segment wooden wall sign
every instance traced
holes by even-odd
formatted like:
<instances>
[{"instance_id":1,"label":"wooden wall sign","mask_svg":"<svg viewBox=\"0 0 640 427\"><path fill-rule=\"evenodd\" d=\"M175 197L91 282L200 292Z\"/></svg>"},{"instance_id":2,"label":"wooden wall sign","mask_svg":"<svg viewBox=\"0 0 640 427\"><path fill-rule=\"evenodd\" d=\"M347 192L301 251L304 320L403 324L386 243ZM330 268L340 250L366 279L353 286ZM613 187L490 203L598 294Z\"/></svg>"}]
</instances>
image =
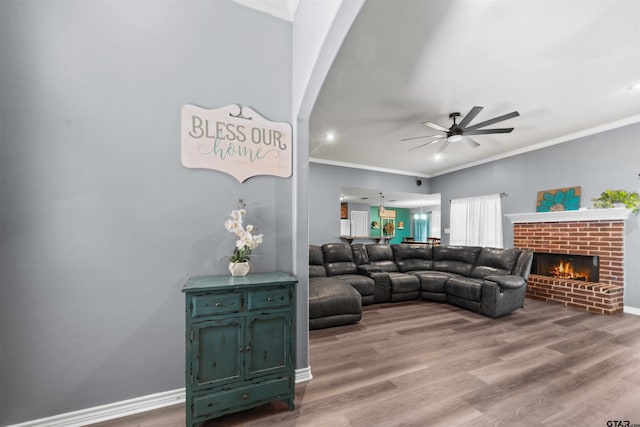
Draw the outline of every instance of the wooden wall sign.
<instances>
[{"instance_id":1,"label":"wooden wall sign","mask_svg":"<svg viewBox=\"0 0 640 427\"><path fill-rule=\"evenodd\" d=\"M242 182L255 175L270 175L282 177L290 177L292 173L292 132L290 124L283 122L271 122L252 109L234 104L216 109L207 109L187 104L182 107L181 116L181 158L183 166L190 168L202 168L222 171Z\"/></svg>"}]
</instances>

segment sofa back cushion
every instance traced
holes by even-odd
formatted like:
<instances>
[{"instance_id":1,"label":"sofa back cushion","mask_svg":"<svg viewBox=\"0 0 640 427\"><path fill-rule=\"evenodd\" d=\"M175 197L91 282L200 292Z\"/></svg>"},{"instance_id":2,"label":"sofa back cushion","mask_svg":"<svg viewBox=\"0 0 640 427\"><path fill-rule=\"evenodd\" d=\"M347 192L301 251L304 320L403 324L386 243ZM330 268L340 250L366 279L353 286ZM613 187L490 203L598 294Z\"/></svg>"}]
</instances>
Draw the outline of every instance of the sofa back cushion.
<instances>
[{"instance_id":1,"label":"sofa back cushion","mask_svg":"<svg viewBox=\"0 0 640 427\"><path fill-rule=\"evenodd\" d=\"M527 282L529 277L532 264L533 255L533 251L529 249L522 249L520 254L516 262L512 271L512 274L522 276Z\"/></svg>"},{"instance_id":2,"label":"sofa back cushion","mask_svg":"<svg viewBox=\"0 0 640 427\"><path fill-rule=\"evenodd\" d=\"M400 272L424 270L433 270L433 259L431 246L424 244L396 244L391 245L396 264Z\"/></svg>"},{"instance_id":3,"label":"sofa back cushion","mask_svg":"<svg viewBox=\"0 0 640 427\"><path fill-rule=\"evenodd\" d=\"M469 277L477 261L480 252L482 248L473 246L433 246L434 270L459 274L465 276Z\"/></svg>"},{"instance_id":4,"label":"sofa back cushion","mask_svg":"<svg viewBox=\"0 0 640 427\"><path fill-rule=\"evenodd\" d=\"M352 244L351 247L354 259L357 266L369 264L369 260L365 244Z\"/></svg>"},{"instance_id":5,"label":"sofa back cushion","mask_svg":"<svg viewBox=\"0 0 640 427\"><path fill-rule=\"evenodd\" d=\"M345 274L357 274L357 268L353 256L352 250L350 245L345 243L329 243L322 246L325 262L325 266L328 276L333 276Z\"/></svg>"},{"instance_id":6,"label":"sofa back cushion","mask_svg":"<svg viewBox=\"0 0 640 427\"><path fill-rule=\"evenodd\" d=\"M324 263L324 257L322 247L314 245L309 245L309 277L326 277L327 274Z\"/></svg>"},{"instance_id":7,"label":"sofa back cushion","mask_svg":"<svg viewBox=\"0 0 640 427\"><path fill-rule=\"evenodd\" d=\"M488 248L484 247L480 252L476 265L470 275L475 278L483 278L489 275L510 275L520 254L520 251L516 249L510 249Z\"/></svg>"},{"instance_id":8,"label":"sofa back cushion","mask_svg":"<svg viewBox=\"0 0 640 427\"><path fill-rule=\"evenodd\" d=\"M390 272L397 272L398 269L394 261L393 251L389 245L377 244L367 244L366 248L369 261L369 264L379 271Z\"/></svg>"},{"instance_id":9,"label":"sofa back cushion","mask_svg":"<svg viewBox=\"0 0 640 427\"><path fill-rule=\"evenodd\" d=\"M367 244L366 247L369 259L370 262L383 261L393 261L393 253L390 245L380 244Z\"/></svg>"}]
</instances>

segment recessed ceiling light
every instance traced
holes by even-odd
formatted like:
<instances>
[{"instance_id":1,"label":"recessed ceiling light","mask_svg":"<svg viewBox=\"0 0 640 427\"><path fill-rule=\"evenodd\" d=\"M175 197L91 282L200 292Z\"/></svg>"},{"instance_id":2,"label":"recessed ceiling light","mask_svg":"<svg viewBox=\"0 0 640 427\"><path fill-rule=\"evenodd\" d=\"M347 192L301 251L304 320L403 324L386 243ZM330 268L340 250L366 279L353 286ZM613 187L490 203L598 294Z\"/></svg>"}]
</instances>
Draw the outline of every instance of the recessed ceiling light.
<instances>
[{"instance_id":1,"label":"recessed ceiling light","mask_svg":"<svg viewBox=\"0 0 640 427\"><path fill-rule=\"evenodd\" d=\"M640 90L640 82L637 83L629 87L629 90L632 91Z\"/></svg>"},{"instance_id":2,"label":"recessed ceiling light","mask_svg":"<svg viewBox=\"0 0 640 427\"><path fill-rule=\"evenodd\" d=\"M335 137L336 139L335 133L331 132L327 132L325 136L325 139L330 142L331 142L335 141Z\"/></svg>"},{"instance_id":3,"label":"recessed ceiling light","mask_svg":"<svg viewBox=\"0 0 640 427\"><path fill-rule=\"evenodd\" d=\"M437 160L438 160L442 159L442 155L441 153L437 153L434 155L434 159Z\"/></svg>"}]
</instances>

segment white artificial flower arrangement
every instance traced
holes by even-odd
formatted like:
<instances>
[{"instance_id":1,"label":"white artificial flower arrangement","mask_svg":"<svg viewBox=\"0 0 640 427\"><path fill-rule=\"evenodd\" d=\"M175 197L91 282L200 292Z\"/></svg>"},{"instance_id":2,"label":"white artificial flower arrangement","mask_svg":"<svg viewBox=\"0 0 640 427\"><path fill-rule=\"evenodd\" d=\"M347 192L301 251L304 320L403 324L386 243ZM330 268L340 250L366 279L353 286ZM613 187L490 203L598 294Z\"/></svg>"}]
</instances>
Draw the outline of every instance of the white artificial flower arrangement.
<instances>
[{"instance_id":1,"label":"white artificial flower arrangement","mask_svg":"<svg viewBox=\"0 0 640 427\"><path fill-rule=\"evenodd\" d=\"M236 263L249 261L251 255L251 251L258 247L263 241L263 234L252 235L252 231L254 230L254 226L249 224L244 228L242 217L247 214L245 209L239 209L237 210L233 210L230 215L231 219L227 220L224 225L227 230L235 234L237 238L236 242L236 246L230 259L230 262Z\"/></svg>"}]
</instances>

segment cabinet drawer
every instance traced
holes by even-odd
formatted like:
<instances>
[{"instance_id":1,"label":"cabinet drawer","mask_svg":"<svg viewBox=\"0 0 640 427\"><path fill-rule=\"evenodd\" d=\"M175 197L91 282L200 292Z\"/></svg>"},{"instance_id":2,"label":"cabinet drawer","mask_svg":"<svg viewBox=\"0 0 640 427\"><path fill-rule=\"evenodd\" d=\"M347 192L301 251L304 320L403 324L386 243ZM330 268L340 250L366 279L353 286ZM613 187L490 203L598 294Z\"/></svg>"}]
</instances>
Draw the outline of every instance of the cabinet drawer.
<instances>
[{"instance_id":1,"label":"cabinet drawer","mask_svg":"<svg viewBox=\"0 0 640 427\"><path fill-rule=\"evenodd\" d=\"M229 292L225 293L216 293L192 296L191 309L192 317L195 318L218 314L238 312L242 309L241 304L242 298L240 292Z\"/></svg>"},{"instance_id":2,"label":"cabinet drawer","mask_svg":"<svg viewBox=\"0 0 640 427\"><path fill-rule=\"evenodd\" d=\"M289 397L291 392L289 387L290 379L287 377L269 380L256 384L249 384L230 390L224 390L217 393L209 394L201 396L194 396L193 401L193 418L215 413L223 414L225 410L236 408L240 410L244 407L253 407L257 403L270 401L281 397L284 399Z\"/></svg>"},{"instance_id":3,"label":"cabinet drawer","mask_svg":"<svg viewBox=\"0 0 640 427\"><path fill-rule=\"evenodd\" d=\"M272 288L270 289L266 289L250 290L248 293L248 310L255 310L269 308L286 307L290 305L290 293L288 288Z\"/></svg>"}]
</instances>

